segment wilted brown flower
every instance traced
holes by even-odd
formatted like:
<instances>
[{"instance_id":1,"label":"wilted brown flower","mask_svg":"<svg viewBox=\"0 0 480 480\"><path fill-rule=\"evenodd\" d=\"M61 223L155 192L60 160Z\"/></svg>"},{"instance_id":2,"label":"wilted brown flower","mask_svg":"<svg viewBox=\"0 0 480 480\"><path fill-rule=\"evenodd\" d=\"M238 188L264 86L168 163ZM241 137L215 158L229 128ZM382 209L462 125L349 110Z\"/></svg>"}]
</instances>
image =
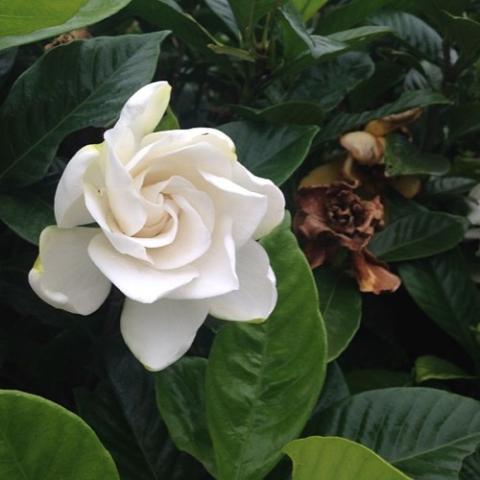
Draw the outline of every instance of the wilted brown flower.
<instances>
[{"instance_id":1,"label":"wilted brown flower","mask_svg":"<svg viewBox=\"0 0 480 480\"><path fill-rule=\"evenodd\" d=\"M47 51L57 46L62 45L69 44L75 40L86 39L91 38L91 35L87 29L83 28L79 29L66 33L62 34L55 38L49 43L45 45L44 50Z\"/></svg>"},{"instance_id":2,"label":"wilted brown flower","mask_svg":"<svg viewBox=\"0 0 480 480\"><path fill-rule=\"evenodd\" d=\"M384 208L378 196L371 200L363 200L353 191L353 186L343 182L336 182L330 185L313 186L300 188L297 193L297 201L298 209L294 219L294 228L312 268L320 267L325 261L333 258L339 249L343 247L352 253L355 274L362 291L376 293L396 290L400 284L400 280L392 274L366 250L368 244L376 230L383 226Z\"/></svg>"}]
</instances>

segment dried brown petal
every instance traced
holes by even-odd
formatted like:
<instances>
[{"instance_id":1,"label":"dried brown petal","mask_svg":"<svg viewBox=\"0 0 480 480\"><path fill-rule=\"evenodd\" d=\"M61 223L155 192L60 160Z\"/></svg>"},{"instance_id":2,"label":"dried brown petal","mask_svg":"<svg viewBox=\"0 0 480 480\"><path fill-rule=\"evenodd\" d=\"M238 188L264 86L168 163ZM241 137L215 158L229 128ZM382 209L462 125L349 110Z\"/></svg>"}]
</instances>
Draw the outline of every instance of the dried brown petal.
<instances>
[{"instance_id":1,"label":"dried brown petal","mask_svg":"<svg viewBox=\"0 0 480 480\"><path fill-rule=\"evenodd\" d=\"M343 158L337 158L337 159L324 165L319 166L313 170L305 177L304 177L300 183L300 188L330 185L331 184L342 180L342 172Z\"/></svg>"},{"instance_id":2,"label":"dried brown petal","mask_svg":"<svg viewBox=\"0 0 480 480\"><path fill-rule=\"evenodd\" d=\"M380 294L384 292L394 292L401 286L401 281L399 277L389 271L388 266L374 257L369 251L365 251L353 253L353 263L356 277L361 292L367 293Z\"/></svg>"},{"instance_id":3,"label":"dried brown petal","mask_svg":"<svg viewBox=\"0 0 480 480\"><path fill-rule=\"evenodd\" d=\"M351 132L344 135L340 138L340 143L359 164L371 166L382 163L384 152L384 148L381 142L373 135L367 132L357 131L359 132Z\"/></svg>"},{"instance_id":4,"label":"dried brown petal","mask_svg":"<svg viewBox=\"0 0 480 480\"><path fill-rule=\"evenodd\" d=\"M86 39L91 38L91 35L87 29L83 28L84 29L78 29L58 36L51 42L45 45L44 50L47 51L57 46L62 45L69 44L75 40Z\"/></svg>"},{"instance_id":5,"label":"dried brown petal","mask_svg":"<svg viewBox=\"0 0 480 480\"><path fill-rule=\"evenodd\" d=\"M368 123L365 129L365 131L377 137L383 137L394 131L406 126L412 123L420 117L423 112L423 108L414 108L401 113L387 116L381 119L375 120Z\"/></svg>"}]
</instances>

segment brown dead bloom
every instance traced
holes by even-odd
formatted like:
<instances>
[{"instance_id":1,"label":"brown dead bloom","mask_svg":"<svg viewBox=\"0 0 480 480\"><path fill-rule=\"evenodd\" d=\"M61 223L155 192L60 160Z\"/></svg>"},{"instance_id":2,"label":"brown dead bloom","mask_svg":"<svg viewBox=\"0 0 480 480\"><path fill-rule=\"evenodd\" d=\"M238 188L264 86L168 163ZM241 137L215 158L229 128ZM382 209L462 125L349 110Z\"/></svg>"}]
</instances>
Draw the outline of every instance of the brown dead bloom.
<instances>
[{"instance_id":1,"label":"brown dead bloom","mask_svg":"<svg viewBox=\"0 0 480 480\"><path fill-rule=\"evenodd\" d=\"M87 29L83 28L84 29L79 29L66 33L60 35L54 39L49 43L45 45L44 50L47 51L57 46L62 45L69 44L75 40L86 39L91 38L91 35Z\"/></svg>"},{"instance_id":2,"label":"brown dead bloom","mask_svg":"<svg viewBox=\"0 0 480 480\"><path fill-rule=\"evenodd\" d=\"M327 261L332 259L340 248L344 248L351 252L355 275L362 291L378 294L384 291L394 291L400 286L400 280L388 271L387 267L376 260L366 249L368 244L376 230L383 226L384 208L378 196L371 200L364 200L354 193L353 186L343 182L336 182L330 185L313 186L300 188L297 193L297 201L298 209L294 219L294 229L302 245L312 268L317 268Z\"/></svg>"}]
</instances>

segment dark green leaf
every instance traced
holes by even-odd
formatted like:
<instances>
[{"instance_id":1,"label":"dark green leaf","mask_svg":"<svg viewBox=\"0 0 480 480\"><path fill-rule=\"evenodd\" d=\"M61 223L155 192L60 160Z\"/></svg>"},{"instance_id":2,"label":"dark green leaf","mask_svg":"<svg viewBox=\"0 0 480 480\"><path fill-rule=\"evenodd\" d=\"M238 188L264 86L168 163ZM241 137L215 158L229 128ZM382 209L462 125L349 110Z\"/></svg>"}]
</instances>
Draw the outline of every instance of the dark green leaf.
<instances>
[{"instance_id":1,"label":"dark green leaf","mask_svg":"<svg viewBox=\"0 0 480 480\"><path fill-rule=\"evenodd\" d=\"M28 185L43 177L54 156L59 144L67 134L88 126L107 126L114 121L127 98L151 79L154 73L161 43L166 35L163 31L151 34L118 36L113 38L99 37L92 40L74 42L66 46L52 49L38 61L18 79L0 112L0 140L3 146L3 152L0 162L0 182L4 185Z\"/></svg>"},{"instance_id":2,"label":"dark green leaf","mask_svg":"<svg viewBox=\"0 0 480 480\"><path fill-rule=\"evenodd\" d=\"M108 346L107 351L107 365L108 379L93 392L83 389L76 392L76 397L82 417L92 426L116 461L123 480L184 480L188 474L188 479L199 480L204 476L204 471L199 464L195 464L192 458L179 452L169 439L168 432L159 414L155 401L154 379L133 357L125 348Z\"/></svg>"},{"instance_id":3,"label":"dark green leaf","mask_svg":"<svg viewBox=\"0 0 480 480\"><path fill-rule=\"evenodd\" d=\"M235 17L229 4L228 0L205 0L207 4L210 8L229 28L237 37L240 37L240 31L236 22Z\"/></svg>"},{"instance_id":4,"label":"dark green leaf","mask_svg":"<svg viewBox=\"0 0 480 480\"><path fill-rule=\"evenodd\" d=\"M395 102L385 105L378 109L361 113L341 113L337 115L325 126L317 137L315 143L333 139L342 134L362 126L372 120L377 119L393 114L402 112L415 107L425 107L440 104L448 104L449 100L439 93L428 90L417 90L403 93Z\"/></svg>"},{"instance_id":5,"label":"dark green leaf","mask_svg":"<svg viewBox=\"0 0 480 480\"><path fill-rule=\"evenodd\" d=\"M431 380L444 380L467 379L473 379L477 377L468 374L462 369L456 365L446 360L435 356L428 355L417 358L414 368L415 379L416 383L422 383Z\"/></svg>"},{"instance_id":6,"label":"dark green leaf","mask_svg":"<svg viewBox=\"0 0 480 480\"><path fill-rule=\"evenodd\" d=\"M327 2L327 0L292 0L292 3L296 9L300 12L302 16L305 21L309 19L317 13Z\"/></svg>"},{"instance_id":7,"label":"dark green leaf","mask_svg":"<svg viewBox=\"0 0 480 480\"><path fill-rule=\"evenodd\" d=\"M397 134L390 134L386 140L386 146L384 159L386 166L386 176L391 177L409 175L419 175L423 174L434 175L441 175L447 173L450 167L450 164L447 158L437 154L426 153L421 151L403 135Z\"/></svg>"},{"instance_id":8,"label":"dark green leaf","mask_svg":"<svg viewBox=\"0 0 480 480\"><path fill-rule=\"evenodd\" d=\"M156 396L158 408L169 430L171 438L180 450L187 452L196 458L213 474L215 469L213 449L207 426L205 404L205 379L207 364L207 360L203 358L185 357L165 370L156 374Z\"/></svg>"},{"instance_id":9,"label":"dark green leaf","mask_svg":"<svg viewBox=\"0 0 480 480\"><path fill-rule=\"evenodd\" d=\"M474 452L480 440L480 402L443 391L423 388L393 388L361 393L328 410L320 420L318 427L318 434L341 436L363 444L374 451L402 471L416 480L457 480L463 460L470 454Z\"/></svg>"},{"instance_id":10,"label":"dark green leaf","mask_svg":"<svg viewBox=\"0 0 480 480\"><path fill-rule=\"evenodd\" d=\"M211 351L207 373L207 417L215 451L219 479L254 479L263 478L277 462L281 456L280 449L301 432L315 404L324 380L326 367L326 336L322 319L318 307L318 299L311 271L292 233L284 225L263 240L277 278L279 298L275 311L265 323L260 325L235 324L224 327L216 337Z\"/></svg>"},{"instance_id":11,"label":"dark green leaf","mask_svg":"<svg viewBox=\"0 0 480 480\"><path fill-rule=\"evenodd\" d=\"M187 45L194 50L198 50L204 55L213 60L217 57L209 47L210 44L219 44L215 38L201 25L191 16L183 12L177 4L172 0L134 0L131 5L131 11L142 18L149 23L161 29L170 30Z\"/></svg>"},{"instance_id":12,"label":"dark green leaf","mask_svg":"<svg viewBox=\"0 0 480 480\"><path fill-rule=\"evenodd\" d=\"M480 131L480 104L464 104L451 110L448 123L449 129L449 140L452 142L464 136L473 134Z\"/></svg>"},{"instance_id":13,"label":"dark green leaf","mask_svg":"<svg viewBox=\"0 0 480 480\"><path fill-rule=\"evenodd\" d=\"M316 436L293 441L286 445L283 450L292 459L293 467L292 480L311 480L315 479L334 480L409 480L409 478L372 451L362 445L343 438L333 437L320 437Z\"/></svg>"},{"instance_id":14,"label":"dark green leaf","mask_svg":"<svg viewBox=\"0 0 480 480\"><path fill-rule=\"evenodd\" d=\"M110 455L101 444L95 434L81 419L57 404L36 396L21 392L2 390L0 394L0 433L2 438L0 452L0 478L12 480L34 479L51 480L87 480L100 479L119 480L118 472Z\"/></svg>"},{"instance_id":15,"label":"dark green leaf","mask_svg":"<svg viewBox=\"0 0 480 480\"><path fill-rule=\"evenodd\" d=\"M478 315L480 308L480 300L478 292L470 277L460 251L453 250L429 259L401 264L399 266L399 270L403 283L410 294L423 311L445 331L467 350L474 359L479 357L479 346L476 342L473 330L479 322Z\"/></svg>"},{"instance_id":16,"label":"dark green leaf","mask_svg":"<svg viewBox=\"0 0 480 480\"><path fill-rule=\"evenodd\" d=\"M346 30L334 33L327 37L332 40L345 43L349 47L357 49L386 35L392 33L392 31L389 27L379 26L367 26L363 27L359 27L354 29Z\"/></svg>"},{"instance_id":17,"label":"dark green leaf","mask_svg":"<svg viewBox=\"0 0 480 480\"><path fill-rule=\"evenodd\" d=\"M411 384L411 375L405 372L379 369L357 369L349 372L346 376L346 380L349 388L352 394L360 393L366 391L394 387L402 387Z\"/></svg>"},{"instance_id":18,"label":"dark green leaf","mask_svg":"<svg viewBox=\"0 0 480 480\"><path fill-rule=\"evenodd\" d=\"M430 177L424 185L423 189L423 193L429 196L463 194L468 192L478 183L475 179L461 177Z\"/></svg>"},{"instance_id":19,"label":"dark green leaf","mask_svg":"<svg viewBox=\"0 0 480 480\"><path fill-rule=\"evenodd\" d=\"M247 29L252 32L256 24L260 19L273 10L285 0L251 0L247 1L241 0L229 0L230 7L236 18L239 27L243 30Z\"/></svg>"},{"instance_id":20,"label":"dark green leaf","mask_svg":"<svg viewBox=\"0 0 480 480\"><path fill-rule=\"evenodd\" d=\"M209 44L208 47L215 53L219 55L226 55L232 57L236 59L253 63L255 62L255 57L248 51L243 49L222 45L213 44Z\"/></svg>"},{"instance_id":21,"label":"dark green leaf","mask_svg":"<svg viewBox=\"0 0 480 480\"><path fill-rule=\"evenodd\" d=\"M320 303L320 308L324 319L327 332L328 346L328 353L327 358L329 362L337 358L345 350L357 331L360 325L362 301L356 282L341 272L335 271L326 267L322 267L315 270L315 278L319 295Z\"/></svg>"},{"instance_id":22,"label":"dark green leaf","mask_svg":"<svg viewBox=\"0 0 480 480\"><path fill-rule=\"evenodd\" d=\"M461 470L459 480L477 480L480 476L480 450L476 450L478 451L467 457L464 462Z\"/></svg>"},{"instance_id":23,"label":"dark green leaf","mask_svg":"<svg viewBox=\"0 0 480 480\"><path fill-rule=\"evenodd\" d=\"M220 129L232 138L236 146L239 161L255 174L259 176L268 178L280 185L287 180L302 163L309 151L313 139L318 131L318 127L310 126L279 126L248 122L233 122L221 126Z\"/></svg>"},{"instance_id":24,"label":"dark green leaf","mask_svg":"<svg viewBox=\"0 0 480 480\"><path fill-rule=\"evenodd\" d=\"M393 217L384 230L376 233L368 248L377 256L387 262L394 262L428 257L451 249L463 240L468 224L464 218L446 213L424 211L413 211L409 214L401 217Z\"/></svg>"},{"instance_id":25,"label":"dark green leaf","mask_svg":"<svg viewBox=\"0 0 480 480\"><path fill-rule=\"evenodd\" d=\"M236 107L235 111L246 119L253 121L263 121L276 124L284 124L311 125L320 124L324 118L325 112L321 106L315 103L303 101L289 101L284 103L280 103L261 110L257 110L247 107Z\"/></svg>"},{"instance_id":26,"label":"dark green leaf","mask_svg":"<svg viewBox=\"0 0 480 480\"><path fill-rule=\"evenodd\" d=\"M42 197L30 192L21 192L16 195L4 194L0 194L0 220L3 222L24 239L34 244L38 244L40 233L46 226L55 224L55 220L52 207Z\"/></svg>"},{"instance_id":27,"label":"dark green leaf","mask_svg":"<svg viewBox=\"0 0 480 480\"><path fill-rule=\"evenodd\" d=\"M114 14L128 4L131 0L75 0L72 2L52 2L49 0L42 0L41 4L44 5L50 9L54 8L58 10L71 10L77 5L81 5L79 9L75 9L70 15L63 19L59 19L48 26L41 27L38 20L39 12L39 2L9 2L12 6L23 3L31 14L32 22L37 24L34 30L30 29L19 34L6 34L3 37L3 28L0 38L0 50L6 48L18 45L29 43L51 37L83 27L100 21Z\"/></svg>"}]
</instances>

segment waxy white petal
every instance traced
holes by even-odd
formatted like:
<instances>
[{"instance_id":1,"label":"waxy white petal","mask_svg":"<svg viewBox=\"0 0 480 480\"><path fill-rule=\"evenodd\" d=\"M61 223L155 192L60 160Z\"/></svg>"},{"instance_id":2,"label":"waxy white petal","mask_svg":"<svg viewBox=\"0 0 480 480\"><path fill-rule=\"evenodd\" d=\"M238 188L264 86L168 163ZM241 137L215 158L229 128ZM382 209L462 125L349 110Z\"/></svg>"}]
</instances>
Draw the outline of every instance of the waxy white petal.
<instances>
[{"instance_id":1,"label":"waxy white petal","mask_svg":"<svg viewBox=\"0 0 480 480\"><path fill-rule=\"evenodd\" d=\"M207 317L208 305L203 301L174 300L162 299L152 304L142 304L126 298L121 317L121 331L126 344L139 361L148 369L154 371L162 370L177 360L186 353L192 344L197 331Z\"/></svg>"},{"instance_id":2,"label":"waxy white petal","mask_svg":"<svg viewBox=\"0 0 480 480\"><path fill-rule=\"evenodd\" d=\"M145 262L140 261L127 255L120 254L112 245L103 234L98 234L91 242L88 250L90 257L94 263L103 273L113 283L128 297L141 303L151 303L180 287L187 284L199 275L196 268L190 266L175 270L157 270Z\"/></svg>"},{"instance_id":3,"label":"waxy white petal","mask_svg":"<svg viewBox=\"0 0 480 480\"><path fill-rule=\"evenodd\" d=\"M88 224L94 222L85 205L83 190L83 177L85 172L92 162L98 161L100 154L100 147L95 145L87 145L79 150L71 159L68 163L63 173L56 190L54 204L54 209L57 225L63 228L70 228L76 226Z\"/></svg>"},{"instance_id":4,"label":"waxy white petal","mask_svg":"<svg viewBox=\"0 0 480 480\"><path fill-rule=\"evenodd\" d=\"M77 227L69 229L63 229L53 226L45 228L40 237L40 247L39 258L29 274L29 283L37 295L52 306L74 313L85 315L89 315L99 308L108 296L111 286L110 282L91 261L87 252L88 245L93 237L98 234L99 229Z\"/></svg>"},{"instance_id":5,"label":"waxy white petal","mask_svg":"<svg viewBox=\"0 0 480 480\"><path fill-rule=\"evenodd\" d=\"M277 300L277 294L275 276L269 264L268 256L263 247L256 242L251 240L244 245L237 253L237 272L239 280L239 289L218 297L210 299L210 314L220 319L239 321L262 321L268 318L275 307Z\"/></svg>"}]
</instances>

